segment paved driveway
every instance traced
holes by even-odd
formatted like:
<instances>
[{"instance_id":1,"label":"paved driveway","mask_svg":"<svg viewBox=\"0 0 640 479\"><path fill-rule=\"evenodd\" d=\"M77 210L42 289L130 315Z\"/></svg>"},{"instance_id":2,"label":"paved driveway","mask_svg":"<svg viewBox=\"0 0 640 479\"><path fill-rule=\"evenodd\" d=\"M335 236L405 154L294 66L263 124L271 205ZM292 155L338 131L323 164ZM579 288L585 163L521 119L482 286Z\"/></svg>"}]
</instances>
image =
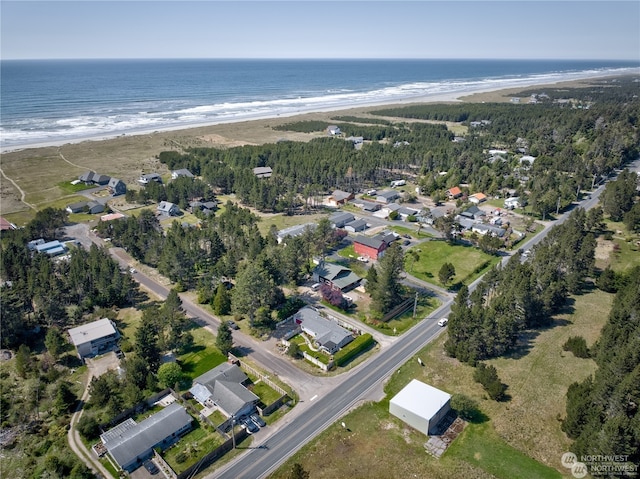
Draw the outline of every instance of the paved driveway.
<instances>
[{"instance_id":1,"label":"paved driveway","mask_svg":"<svg viewBox=\"0 0 640 479\"><path fill-rule=\"evenodd\" d=\"M120 364L120 360L116 356L114 352L110 352L94 358L88 358L85 360L90 373L92 377L98 377L100 376L109 370L116 370Z\"/></svg>"}]
</instances>

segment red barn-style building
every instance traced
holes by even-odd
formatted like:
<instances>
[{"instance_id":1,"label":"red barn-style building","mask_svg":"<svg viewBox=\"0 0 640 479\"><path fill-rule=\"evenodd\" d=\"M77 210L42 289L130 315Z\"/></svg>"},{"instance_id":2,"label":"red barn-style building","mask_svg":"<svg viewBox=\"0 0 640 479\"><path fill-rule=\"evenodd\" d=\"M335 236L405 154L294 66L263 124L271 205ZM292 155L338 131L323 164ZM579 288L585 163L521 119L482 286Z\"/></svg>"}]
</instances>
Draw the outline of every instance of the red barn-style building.
<instances>
[{"instance_id":1,"label":"red barn-style building","mask_svg":"<svg viewBox=\"0 0 640 479\"><path fill-rule=\"evenodd\" d=\"M388 246L389 242L385 241L385 237L381 235L370 237L359 235L353 241L355 251L358 255L373 259L377 259L381 257Z\"/></svg>"}]
</instances>

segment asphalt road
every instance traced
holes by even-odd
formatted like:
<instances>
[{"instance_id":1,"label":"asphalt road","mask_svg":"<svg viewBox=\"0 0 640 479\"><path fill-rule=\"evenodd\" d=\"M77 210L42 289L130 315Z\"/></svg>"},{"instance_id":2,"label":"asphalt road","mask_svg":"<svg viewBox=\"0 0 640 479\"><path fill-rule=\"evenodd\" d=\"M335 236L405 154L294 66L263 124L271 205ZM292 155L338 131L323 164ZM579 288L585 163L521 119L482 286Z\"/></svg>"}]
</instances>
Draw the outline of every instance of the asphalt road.
<instances>
[{"instance_id":1,"label":"asphalt road","mask_svg":"<svg viewBox=\"0 0 640 479\"><path fill-rule=\"evenodd\" d=\"M334 388L318 398L300 415L284 424L261 444L262 448L250 449L239 458L228 465L205 477L212 479L252 479L264 477L275 470L294 452L350 410L373 388L385 381L385 379L427 344L445 330L437 325L435 320L420 322L411 330L411 334L405 334L402 341L398 341L384 349L371 359L353 370L339 388ZM450 308L448 304L438 309L438 317L446 315Z\"/></svg>"}]
</instances>

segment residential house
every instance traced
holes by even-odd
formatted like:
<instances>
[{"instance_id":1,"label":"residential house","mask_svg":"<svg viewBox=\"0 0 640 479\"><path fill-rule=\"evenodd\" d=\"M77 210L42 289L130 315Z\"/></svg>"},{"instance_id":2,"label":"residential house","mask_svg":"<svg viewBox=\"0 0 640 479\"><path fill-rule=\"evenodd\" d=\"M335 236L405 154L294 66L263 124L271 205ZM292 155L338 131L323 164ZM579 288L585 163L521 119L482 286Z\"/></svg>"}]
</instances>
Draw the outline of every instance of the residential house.
<instances>
[{"instance_id":1,"label":"residential house","mask_svg":"<svg viewBox=\"0 0 640 479\"><path fill-rule=\"evenodd\" d=\"M414 216L414 217L418 214L418 210L412 208L406 207L402 206L404 207L400 207L397 211L403 221L407 221L407 220L410 216Z\"/></svg>"},{"instance_id":2,"label":"residential house","mask_svg":"<svg viewBox=\"0 0 640 479\"><path fill-rule=\"evenodd\" d=\"M364 138L361 136L356 137L352 136L345 138L345 141L350 141L354 144L354 148L357 149L361 149L364 141Z\"/></svg>"},{"instance_id":3,"label":"residential house","mask_svg":"<svg viewBox=\"0 0 640 479\"><path fill-rule=\"evenodd\" d=\"M189 208L191 213L195 213L197 211L201 211L206 214L210 214L214 212L217 208L217 201L206 201L194 200L189 203Z\"/></svg>"},{"instance_id":4,"label":"residential house","mask_svg":"<svg viewBox=\"0 0 640 479\"><path fill-rule=\"evenodd\" d=\"M362 209L363 211L372 212L378 211L381 207L382 206L378 203L374 202L360 199L354 199L352 203L356 206Z\"/></svg>"},{"instance_id":5,"label":"residential house","mask_svg":"<svg viewBox=\"0 0 640 479\"><path fill-rule=\"evenodd\" d=\"M519 197L509 197L511 198L506 198L504 201L504 207L508 209L520 208L521 206L521 202Z\"/></svg>"},{"instance_id":6,"label":"residential house","mask_svg":"<svg viewBox=\"0 0 640 479\"><path fill-rule=\"evenodd\" d=\"M92 200L87 203L87 209L89 214L97 214L101 213L105 211L105 205L97 201Z\"/></svg>"},{"instance_id":7,"label":"residential house","mask_svg":"<svg viewBox=\"0 0 640 479\"><path fill-rule=\"evenodd\" d=\"M118 196L126 193L126 184L122 180L115 178L111 178L108 184L108 188L113 196Z\"/></svg>"},{"instance_id":8,"label":"residential house","mask_svg":"<svg viewBox=\"0 0 640 479\"><path fill-rule=\"evenodd\" d=\"M173 203L166 201L161 201L157 207L157 212L164 215L171 216L178 216L180 213L180 208Z\"/></svg>"},{"instance_id":9,"label":"residential house","mask_svg":"<svg viewBox=\"0 0 640 479\"><path fill-rule=\"evenodd\" d=\"M455 222L464 230L471 230L471 229L474 225L478 224L476 220L461 216L462 215L457 215L454 219Z\"/></svg>"},{"instance_id":10,"label":"residential house","mask_svg":"<svg viewBox=\"0 0 640 479\"><path fill-rule=\"evenodd\" d=\"M447 195L449 199L456 199L462 196L463 194L460 188L461 187L456 186L447 190Z\"/></svg>"},{"instance_id":11,"label":"residential house","mask_svg":"<svg viewBox=\"0 0 640 479\"><path fill-rule=\"evenodd\" d=\"M193 419L179 402L173 402L158 412L150 416L139 423L130 418L104 433L100 437L102 442L115 463L124 470L130 472L136 469L145 461L153 456L155 449L165 450L179 440L181 436L191 429Z\"/></svg>"},{"instance_id":12,"label":"residential house","mask_svg":"<svg viewBox=\"0 0 640 479\"><path fill-rule=\"evenodd\" d=\"M277 240L278 244L285 242L287 237L294 237L303 235L307 231L314 231L318 224L312 223L304 223L306 224L296 225L284 229L277 232Z\"/></svg>"},{"instance_id":13,"label":"residential house","mask_svg":"<svg viewBox=\"0 0 640 479\"><path fill-rule=\"evenodd\" d=\"M271 177L273 172L271 167L255 167L257 168L253 168L253 174L258 178L267 178Z\"/></svg>"},{"instance_id":14,"label":"residential house","mask_svg":"<svg viewBox=\"0 0 640 479\"><path fill-rule=\"evenodd\" d=\"M536 158L530 155L524 155L519 159L519 163L522 167L527 168L531 166L532 166L535 161Z\"/></svg>"},{"instance_id":15,"label":"residential house","mask_svg":"<svg viewBox=\"0 0 640 479\"><path fill-rule=\"evenodd\" d=\"M82 202L78 202L67 205L66 210L69 214L74 214L83 212L87 207L88 203L89 202L83 201Z\"/></svg>"},{"instance_id":16,"label":"residential house","mask_svg":"<svg viewBox=\"0 0 640 479\"><path fill-rule=\"evenodd\" d=\"M354 233L359 232L366 230L368 226L367 222L363 219L358 219L353 221L352 221L344 225L344 229L347 231Z\"/></svg>"},{"instance_id":17,"label":"residential house","mask_svg":"<svg viewBox=\"0 0 640 479\"><path fill-rule=\"evenodd\" d=\"M487 196L483 193L476 193L470 196L469 195L468 201L472 203L477 204L484 202L487 200Z\"/></svg>"},{"instance_id":18,"label":"residential house","mask_svg":"<svg viewBox=\"0 0 640 479\"><path fill-rule=\"evenodd\" d=\"M78 179L86 184L93 184L103 186L108 184L111 178L109 176L96 173L92 171L88 171L79 176Z\"/></svg>"},{"instance_id":19,"label":"residential house","mask_svg":"<svg viewBox=\"0 0 640 479\"><path fill-rule=\"evenodd\" d=\"M2 217L0 217L0 231L8 231L17 229L17 226L9 221Z\"/></svg>"},{"instance_id":20,"label":"residential house","mask_svg":"<svg viewBox=\"0 0 640 479\"><path fill-rule=\"evenodd\" d=\"M146 174L142 174L138 180L138 184L139 183L144 186L154 181L158 183L162 183L162 178L160 174L156 173L150 173Z\"/></svg>"},{"instance_id":21,"label":"residential house","mask_svg":"<svg viewBox=\"0 0 640 479\"><path fill-rule=\"evenodd\" d=\"M245 385L249 380L248 376L235 364L223 363L194 379L190 392L201 405L211 408L216 408L227 417L239 417L253 412L256 404L260 398L247 389Z\"/></svg>"},{"instance_id":22,"label":"residential house","mask_svg":"<svg viewBox=\"0 0 640 479\"><path fill-rule=\"evenodd\" d=\"M376 201L377 201L381 203L391 203L395 201L400 198L400 194L396 191L394 190L391 190L387 191L379 192L376 197Z\"/></svg>"},{"instance_id":23,"label":"residential house","mask_svg":"<svg viewBox=\"0 0 640 479\"><path fill-rule=\"evenodd\" d=\"M438 218L446 215L446 208L432 208L427 214L423 215L417 215L417 220L428 225L433 225Z\"/></svg>"},{"instance_id":24,"label":"residential house","mask_svg":"<svg viewBox=\"0 0 640 479\"><path fill-rule=\"evenodd\" d=\"M108 318L104 318L84 325L69 329L68 331L72 344L75 346L78 356L82 359L104 353L112 349L117 345L120 335L116 328L114 323Z\"/></svg>"},{"instance_id":25,"label":"residential house","mask_svg":"<svg viewBox=\"0 0 640 479\"><path fill-rule=\"evenodd\" d=\"M336 190L328 197L328 202L330 206L340 206L345 204L350 200L354 199L354 193L345 192L340 190Z\"/></svg>"},{"instance_id":26,"label":"residential house","mask_svg":"<svg viewBox=\"0 0 640 479\"><path fill-rule=\"evenodd\" d=\"M35 245L33 249L39 253L44 253L51 257L57 256L63 254L67 252L67 248L65 244L57 240L46 242L42 240L35 240L38 241L42 241L44 242Z\"/></svg>"},{"instance_id":27,"label":"residential house","mask_svg":"<svg viewBox=\"0 0 640 479\"><path fill-rule=\"evenodd\" d=\"M176 179L181 177L194 178L194 175L187 169L179 169L171 172L171 176L172 180L176 180Z\"/></svg>"},{"instance_id":28,"label":"residential house","mask_svg":"<svg viewBox=\"0 0 640 479\"><path fill-rule=\"evenodd\" d=\"M329 284L332 288L345 292L353 289L359 285L361 278L347 268L337 264L321 261L319 265L313 270L313 278L315 282Z\"/></svg>"},{"instance_id":29,"label":"residential house","mask_svg":"<svg viewBox=\"0 0 640 479\"><path fill-rule=\"evenodd\" d=\"M341 134L341 131L339 127L335 125L331 125L327 126L327 131L328 135L332 136L336 136Z\"/></svg>"},{"instance_id":30,"label":"residential house","mask_svg":"<svg viewBox=\"0 0 640 479\"><path fill-rule=\"evenodd\" d=\"M474 224L471 229L474 232L484 236L484 235L489 234L501 238L505 235L506 231L502 228L489 224Z\"/></svg>"},{"instance_id":31,"label":"residential house","mask_svg":"<svg viewBox=\"0 0 640 479\"><path fill-rule=\"evenodd\" d=\"M486 213L474 205L459 214L464 217L475 220L480 220L487 215L486 214Z\"/></svg>"},{"instance_id":32,"label":"residential house","mask_svg":"<svg viewBox=\"0 0 640 479\"><path fill-rule=\"evenodd\" d=\"M352 333L338 325L336 322L326 319L321 316L313 309L309 307L303 307L293 317L295 322L305 333L311 337L318 348L328 354L333 354L351 342L354 338Z\"/></svg>"},{"instance_id":33,"label":"residential house","mask_svg":"<svg viewBox=\"0 0 640 479\"><path fill-rule=\"evenodd\" d=\"M390 245L385 240L385 235L378 235L371 237L359 235L354 238L353 243L356 254L371 259L377 259L381 257L386 249Z\"/></svg>"},{"instance_id":34,"label":"residential house","mask_svg":"<svg viewBox=\"0 0 640 479\"><path fill-rule=\"evenodd\" d=\"M351 222L355 220L355 218L353 214L346 212L336 212L329 217L329 220L333 228L343 228L346 224Z\"/></svg>"}]
</instances>

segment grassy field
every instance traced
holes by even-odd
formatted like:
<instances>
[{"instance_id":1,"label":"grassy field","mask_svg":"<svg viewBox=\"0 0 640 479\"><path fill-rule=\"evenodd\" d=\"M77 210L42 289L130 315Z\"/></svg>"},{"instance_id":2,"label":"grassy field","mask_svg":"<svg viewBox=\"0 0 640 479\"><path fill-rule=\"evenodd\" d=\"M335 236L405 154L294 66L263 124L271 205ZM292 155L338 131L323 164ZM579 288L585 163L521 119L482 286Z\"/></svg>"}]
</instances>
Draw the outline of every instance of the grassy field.
<instances>
[{"instance_id":1,"label":"grassy field","mask_svg":"<svg viewBox=\"0 0 640 479\"><path fill-rule=\"evenodd\" d=\"M441 286L445 286L438 280L438 273L444 263L448 262L454 265L456 274L449 284L463 283L467 284L473 281L490 266L498 262L500 258L484 253L475 247L457 244L452 245L444 241L430 241L409 249L419 255L416 261L411 254L405 254L405 270L410 274L420 279Z\"/></svg>"},{"instance_id":2,"label":"grassy field","mask_svg":"<svg viewBox=\"0 0 640 479\"><path fill-rule=\"evenodd\" d=\"M377 403L367 403L345 416L348 432L336 423L298 452L271 477L275 479L284 478L294 462L300 462L313 478L351 477L366 478L396 478L417 477L461 479L473 478L557 478L564 470L560 462L562 454L570 449L570 442L561 430L559 418L564 416L566 390L571 383L582 380L596 369L593 360L577 358L561 349L568 336L583 335L590 347L595 342L606 319L614 296L595 289L584 295L572 298L565 313L557 316L551 327L524 337L516 354L488 362L496 366L500 379L509 386L510 401L499 403L488 399L479 384L473 382L473 368L448 357L443 352L444 334L418 354L425 366L420 366L416 360L409 361L390 377L385 387L387 398ZM408 427L388 413L388 400L414 378L451 393L462 393L476 400L488 421L469 425L448 451L438 461L425 453L423 445L427 438Z\"/></svg>"},{"instance_id":3,"label":"grassy field","mask_svg":"<svg viewBox=\"0 0 640 479\"><path fill-rule=\"evenodd\" d=\"M293 226L309 223L316 223L321 219L328 217L328 213L314 213L316 214L287 216L283 214L261 214L261 220L258 224L258 228L261 234L264 236L269 232L272 226L275 226L277 230L281 230Z\"/></svg>"}]
</instances>

